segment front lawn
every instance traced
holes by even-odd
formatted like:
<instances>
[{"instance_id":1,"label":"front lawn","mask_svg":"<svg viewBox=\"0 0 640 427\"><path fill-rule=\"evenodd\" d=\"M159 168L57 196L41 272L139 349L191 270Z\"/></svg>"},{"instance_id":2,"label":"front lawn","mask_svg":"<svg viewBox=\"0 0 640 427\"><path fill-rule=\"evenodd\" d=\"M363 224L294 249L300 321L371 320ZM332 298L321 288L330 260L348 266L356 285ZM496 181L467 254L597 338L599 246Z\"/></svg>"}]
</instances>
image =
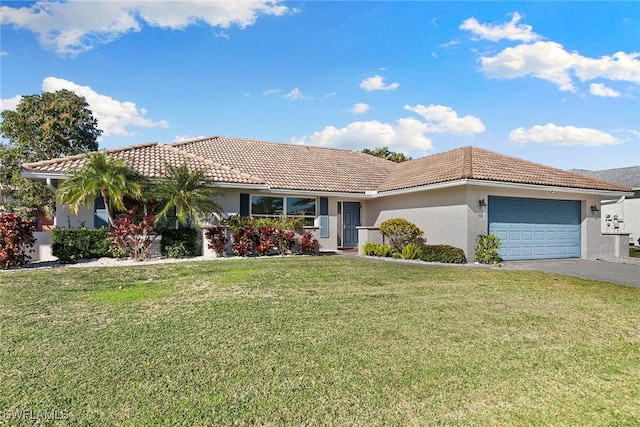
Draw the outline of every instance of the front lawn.
<instances>
[{"instance_id":1,"label":"front lawn","mask_svg":"<svg viewBox=\"0 0 640 427\"><path fill-rule=\"evenodd\" d=\"M29 424L34 420L56 425L382 425L639 425L640 413L640 289L540 273L460 268L446 268L333 256L322 257L208 261L116 268L68 268L0 273L0 423Z\"/></svg>"}]
</instances>

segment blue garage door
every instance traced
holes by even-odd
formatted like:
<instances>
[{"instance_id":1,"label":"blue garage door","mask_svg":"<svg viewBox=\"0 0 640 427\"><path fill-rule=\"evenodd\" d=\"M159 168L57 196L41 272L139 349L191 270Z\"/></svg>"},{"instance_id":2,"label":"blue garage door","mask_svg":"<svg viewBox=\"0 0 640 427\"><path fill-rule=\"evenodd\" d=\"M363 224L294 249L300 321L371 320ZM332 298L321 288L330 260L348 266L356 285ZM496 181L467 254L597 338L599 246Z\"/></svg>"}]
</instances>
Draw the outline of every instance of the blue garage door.
<instances>
[{"instance_id":1,"label":"blue garage door","mask_svg":"<svg viewBox=\"0 0 640 427\"><path fill-rule=\"evenodd\" d=\"M580 226L581 212L580 201L490 197L488 205L489 225L489 234L495 235L501 239L500 255L505 260L567 258L580 257Z\"/></svg>"}]
</instances>

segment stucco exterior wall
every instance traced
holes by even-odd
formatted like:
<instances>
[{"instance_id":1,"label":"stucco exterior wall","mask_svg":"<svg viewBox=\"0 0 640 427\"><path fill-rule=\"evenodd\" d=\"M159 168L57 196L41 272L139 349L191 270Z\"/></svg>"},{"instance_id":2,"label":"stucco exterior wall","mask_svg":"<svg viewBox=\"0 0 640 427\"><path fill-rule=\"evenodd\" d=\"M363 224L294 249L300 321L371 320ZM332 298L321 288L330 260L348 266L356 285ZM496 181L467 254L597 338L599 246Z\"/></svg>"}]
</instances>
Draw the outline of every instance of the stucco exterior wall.
<instances>
[{"instance_id":1,"label":"stucco exterior wall","mask_svg":"<svg viewBox=\"0 0 640 427\"><path fill-rule=\"evenodd\" d=\"M58 203L56 206L56 215L54 223L54 227L63 228L79 228L83 226L87 228L94 228L94 215L93 206L89 208L85 207L81 208L78 212L77 215L70 212L67 207Z\"/></svg>"},{"instance_id":2,"label":"stucco exterior wall","mask_svg":"<svg viewBox=\"0 0 640 427\"><path fill-rule=\"evenodd\" d=\"M394 218L403 218L414 223L424 232L424 236L428 244L447 244L463 249L467 253L467 204L466 191L463 185L444 189L383 197L364 202L363 217L363 226L371 226L378 227L383 221Z\"/></svg>"}]
</instances>

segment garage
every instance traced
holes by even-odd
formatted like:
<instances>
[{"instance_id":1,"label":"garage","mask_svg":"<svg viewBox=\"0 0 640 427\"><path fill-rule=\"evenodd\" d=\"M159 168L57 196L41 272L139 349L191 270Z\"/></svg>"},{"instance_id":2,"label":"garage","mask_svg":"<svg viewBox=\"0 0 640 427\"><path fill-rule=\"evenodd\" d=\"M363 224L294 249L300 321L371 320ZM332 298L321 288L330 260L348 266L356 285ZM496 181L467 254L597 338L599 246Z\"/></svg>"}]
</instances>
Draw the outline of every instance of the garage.
<instances>
[{"instance_id":1,"label":"garage","mask_svg":"<svg viewBox=\"0 0 640 427\"><path fill-rule=\"evenodd\" d=\"M504 260L570 258L581 257L581 201L500 197L490 196L488 200L489 233L498 237L501 241L500 254Z\"/></svg>"}]
</instances>

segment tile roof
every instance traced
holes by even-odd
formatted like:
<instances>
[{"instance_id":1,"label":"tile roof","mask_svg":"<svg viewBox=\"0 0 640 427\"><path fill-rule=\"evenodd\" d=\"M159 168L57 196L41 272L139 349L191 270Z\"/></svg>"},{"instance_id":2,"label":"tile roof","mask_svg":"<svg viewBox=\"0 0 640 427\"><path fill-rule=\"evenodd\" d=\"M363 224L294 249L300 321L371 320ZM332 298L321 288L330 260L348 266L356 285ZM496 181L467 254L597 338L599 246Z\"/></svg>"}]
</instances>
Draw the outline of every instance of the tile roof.
<instances>
[{"instance_id":1,"label":"tile roof","mask_svg":"<svg viewBox=\"0 0 640 427\"><path fill-rule=\"evenodd\" d=\"M398 164L397 168L390 173L384 183L380 186L379 191L383 192L466 179L493 181L501 182L585 189L616 191L630 191L626 187L524 160L504 155L476 147L466 147L421 158Z\"/></svg>"},{"instance_id":2,"label":"tile roof","mask_svg":"<svg viewBox=\"0 0 640 427\"><path fill-rule=\"evenodd\" d=\"M359 193L376 189L396 164L370 155L355 151L259 141L224 137L213 137L194 140L173 145L178 149L221 162L256 176L262 177L272 188L280 189Z\"/></svg>"},{"instance_id":3,"label":"tile roof","mask_svg":"<svg viewBox=\"0 0 640 427\"><path fill-rule=\"evenodd\" d=\"M171 145L156 143L145 144L106 151L109 155L118 158L143 175L153 178L165 177L165 161L177 167L185 162L191 167L205 170L207 178L216 183L267 184L272 189L332 192L362 194L368 191L387 192L467 179L610 191L630 191L630 188L482 149L473 147L465 147L397 164L356 151L267 142L234 138L213 137L197 139ZM86 155L77 155L63 158L22 165L26 172L68 175L84 164Z\"/></svg>"},{"instance_id":4,"label":"tile roof","mask_svg":"<svg viewBox=\"0 0 640 427\"><path fill-rule=\"evenodd\" d=\"M601 170L593 170L573 169L569 171L572 172L613 183L630 187L636 190L640 189L640 166L634 166L630 167Z\"/></svg>"},{"instance_id":5,"label":"tile roof","mask_svg":"<svg viewBox=\"0 0 640 427\"><path fill-rule=\"evenodd\" d=\"M151 143L105 151L109 156L121 160L130 167L142 175L151 178L161 178L166 176L165 162L175 167L186 163L192 170L200 169L205 171L205 176L212 181L217 182L252 184L264 184L264 179L256 177L233 168L176 148L171 145L156 143ZM46 173L57 173L68 176L85 164L87 155L81 154L62 158L25 164L21 167L28 171Z\"/></svg>"}]
</instances>

